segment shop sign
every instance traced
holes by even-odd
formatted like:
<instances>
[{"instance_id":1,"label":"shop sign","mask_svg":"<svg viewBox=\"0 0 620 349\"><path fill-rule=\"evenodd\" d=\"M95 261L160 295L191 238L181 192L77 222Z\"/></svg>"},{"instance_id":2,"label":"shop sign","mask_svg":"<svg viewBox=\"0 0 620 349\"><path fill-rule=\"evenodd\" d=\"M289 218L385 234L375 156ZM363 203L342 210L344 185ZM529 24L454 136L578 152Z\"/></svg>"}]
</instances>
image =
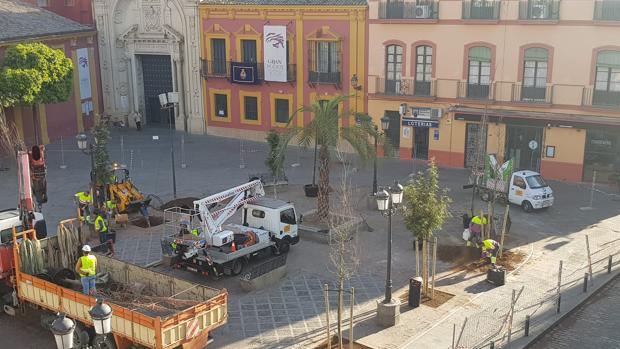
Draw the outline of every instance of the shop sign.
<instances>
[{"instance_id":1,"label":"shop sign","mask_svg":"<svg viewBox=\"0 0 620 349\"><path fill-rule=\"evenodd\" d=\"M432 114L432 108L420 107L413 107L413 106L409 109L411 109L411 113L414 117L424 119L430 119Z\"/></svg>"},{"instance_id":2,"label":"shop sign","mask_svg":"<svg viewBox=\"0 0 620 349\"><path fill-rule=\"evenodd\" d=\"M402 126L407 126L423 128L438 128L439 126L439 121L423 120L407 118L403 118L402 121Z\"/></svg>"}]
</instances>

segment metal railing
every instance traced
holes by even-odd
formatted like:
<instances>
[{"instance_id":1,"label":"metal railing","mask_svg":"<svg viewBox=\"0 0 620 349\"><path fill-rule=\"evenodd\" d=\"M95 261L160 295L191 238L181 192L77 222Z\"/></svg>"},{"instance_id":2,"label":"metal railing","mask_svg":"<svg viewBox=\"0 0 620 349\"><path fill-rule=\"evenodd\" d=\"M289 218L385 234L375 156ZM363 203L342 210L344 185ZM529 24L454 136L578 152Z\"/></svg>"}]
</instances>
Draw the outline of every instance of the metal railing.
<instances>
[{"instance_id":1,"label":"metal railing","mask_svg":"<svg viewBox=\"0 0 620 349\"><path fill-rule=\"evenodd\" d=\"M201 62L201 73L202 77L207 78L230 78L230 61L221 60L213 61L206 60L202 59Z\"/></svg>"},{"instance_id":2,"label":"metal railing","mask_svg":"<svg viewBox=\"0 0 620 349\"><path fill-rule=\"evenodd\" d=\"M402 1L380 1L379 6L379 19L438 19L438 6L436 1L419 0L417 1L408 2Z\"/></svg>"},{"instance_id":3,"label":"metal railing","mask_svg":"<svg viewBox=\"0 0 620 349\"><path fill-rule=\"evenodd\" d=\"M594 19L597 20L601 20L620 21L620 2L613 0L600 0L595 2Z\"/></svg>"},{"instance_id":4,"label":"metal railing","mask_svg":"<svg viewBox=\"0 0 620 349\"><path fill-rule=\"evenodd\" d=\"M527 86L520 84L513 84L512 91L512 101L515 102L542 103L552 103L552 88L548 86L543 87Z\"/></svg>"},{"instance_id":5,"label":"metal railing","mask_svg":"<svg viewBox=\"0 0 620 349\"><path fill-rule=\"evenodd\" d=\"M559 20L560 0L522 0L519 4L519 19L524 20Z\"/></svg>"},{"instance_id":6,"label":"metal railing","mask_svg":"<svg viewBox=\"0 0 620 349\"><path fill-rule=\"evenodd\" d=\"M309 71L309 82L316 84L331 84L340 85L341 81L341 72L327 72L329 73L314 71Z\"/></svg>"},{"instance_id":7,"label":"metal railing","mask_svg":"<svg viewBox=\"0 0 620 349\"><path fill-rule=\"evenodd\" d=\"M586 106L590 106L606 108L611 108L620 109L620 91L597 90L592 88L584 88L582 105Z\"/></svg>"},{"instance_id":8,"label":"metal railing","mask_svg":"<svg viewBox=\"0 0 620 349\"><path fill-rule=\"evenodd\" d=\"M501 1L493 0L484 0L482 1L464 1L462 7L462 18L465 19L488 20L498 20L500 16L500 11Z\"/></svg>"},{"instance_id":9,"label":"metal railing","mask_svg":"<svg viewBox=\"0 0 620 349\"><path fill-rule=\"evenodd\" d=\"M491 92L493 84L474 84L467 82L459 82L458 87L458 97L461 98L480 100L487 100L492 99Z\"/></svg>"},{"instance_id":10,"label":"metal railing","mask_svg":"<svg viewBox=\"0 0 620 349\"><path fill-rule=\"evenodd\" d=\"M249 281L268 273L276 269L285 265L286 264L287 254L282 254L272 258L255 266L247 272L244 273L241 278L244 280Z\"/></svg>"},{"instance_id":11,"label":"metal railing","mask_svg":"<svg viewBox=\"0 0 620 349\"><path fill-rule=\"evenodd\" d=\"M404 96L427 97L434 97L436 94L435 85L435 81L417 81L413 79L405 79L393 80L377 77L376 80L376 93L384 95Z\"/></svg>"}]
</instances>

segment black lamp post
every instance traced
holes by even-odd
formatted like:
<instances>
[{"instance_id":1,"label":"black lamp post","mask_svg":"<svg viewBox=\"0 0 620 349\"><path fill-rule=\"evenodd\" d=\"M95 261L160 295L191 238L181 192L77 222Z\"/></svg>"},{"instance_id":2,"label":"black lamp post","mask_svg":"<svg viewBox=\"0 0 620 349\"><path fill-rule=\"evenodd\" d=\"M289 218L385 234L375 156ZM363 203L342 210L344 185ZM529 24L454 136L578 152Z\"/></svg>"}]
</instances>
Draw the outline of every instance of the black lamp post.
<instances>
[{"instance_id":1,"label":"black lamp post","mask_svg":"<svg viewBox=\"0 0 620 349\"><path fill-rule=\"evenodd\" d=\"M97 193L96 182L95 166L94 155L94 145L88 142L88 137L85 133L81 133L76 136L76 140L78 148L83 153L90 156L91 166L90 176L91 182L91 187L93 203L94 207L97 207L98 200ZM92 216L92 210L90 210Z\"/></svg>"},{"instance_id":2,"label":"black lamp post","mask_svg":"<svg viewBox=\"0 0 620 349\"><path fill-rule=\"evenodd\" d=\"M104 335L108 334L112 332L111 328L111 324L112 310L110 306L103 303L103 298L97 298L95 307L94 305L90 310L89 313L93 321L94 328L97 335Z\"/></svg>"},{"instance_id":3,"label":"black lamp post","mask_svg":"<svg viewBox=\"0 0 620 349\"><path fill-rule=\"evenodd\" d=\"M167 93L163 93L159 95L160 104L162 109L167 109L169 114L170 145L171 153L172 181L173 179L173 198L177 198L176 181L175 165L174 156L174 132L172 126L173 121L174 117L174 110L175 104L178 104L179 99L178 92L169 92Z\"/></svg>"},{"instance_id":4,"label":"black lamp post","mask_svg":"<svg viewBox=\"0 0 620 349\"><path fill-rule=\"evenodd\" d=\"M394 215L398 206L402 203L403 193L403 187L396 180L393 187L388 187L387 190L383 189L381 191L376 193L376 197L378 209L383 215L388 217L387 269L386 282L385 289L385 298L383 303L387 304L392 302L392 283L391 274L392 240L392 215Z\"/></svg>"},{"instance_id":5,"label":"black lamp post","mask_svg":"<svg viewBox=\"0 0 620 349\"><path fill-rule=\"evenodd\" d=\"M377 192L377 167L378 145L378 137L385 134L385 132L389 127L390 122L390 118L384 115L380 120L382 131L380 134L376 125L375 126L375 130L376 134L374 138L375 157L373 163L373 178L372 193L374 196Z\"/></svg>"},{"instance_id":6,"label":"black lamp post","mask_svg":"<svg viewBox=\"0 0 620 349\"><path fill-rule=\"evenodd\" d=\"M57 349L73 349L73 336L76 325L70 318L65 317L65 314L59 313L56 319L52 323L50 329L54 336L56 343Z\"/></svg>"}]
</instances>

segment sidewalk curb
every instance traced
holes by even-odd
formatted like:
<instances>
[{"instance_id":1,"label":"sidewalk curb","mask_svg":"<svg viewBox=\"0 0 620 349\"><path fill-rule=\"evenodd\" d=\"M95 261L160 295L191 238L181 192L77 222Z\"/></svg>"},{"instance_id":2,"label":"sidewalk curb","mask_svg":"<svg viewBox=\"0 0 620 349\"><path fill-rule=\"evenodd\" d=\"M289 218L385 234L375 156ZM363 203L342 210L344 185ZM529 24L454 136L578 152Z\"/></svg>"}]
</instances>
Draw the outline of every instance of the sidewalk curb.
<instances>
[{"instance_id":1,"label":"sidewalk curb","mask_svg":"<svg viewBox=\"0 0 620 349\"><path fill-rule=\"evenodd\" d=\"M615 276L613 271L610 278L597 287L583 299L578 302L573 306L574 307L561 315L561 316L554 320L552 324L538 334L534 336L526 337L521 338L529 338L530 340L523 344L519 344L514 346L509 346L510 349L517 348L528 349L537 342L544 336L550 332L566 318L574 313L584 305L588 301L594 296L596 295L609 284L617 278L620 277L620 270L615 270Z\"/></svg>"}]
</instances>

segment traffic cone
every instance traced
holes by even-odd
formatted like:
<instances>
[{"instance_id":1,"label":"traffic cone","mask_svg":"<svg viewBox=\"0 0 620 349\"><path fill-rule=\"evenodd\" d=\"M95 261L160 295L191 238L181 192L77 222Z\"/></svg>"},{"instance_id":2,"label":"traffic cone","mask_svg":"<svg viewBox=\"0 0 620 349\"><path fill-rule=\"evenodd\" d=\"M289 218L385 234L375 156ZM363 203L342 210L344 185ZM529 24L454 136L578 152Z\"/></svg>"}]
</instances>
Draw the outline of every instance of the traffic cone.
<instances>
[{"instance_id":1,"label":"traffic cone","mask_svg":"<svg viewBox=\"0 0 620 349\"><path fill-rule=\"evenodd\" d=\"M235 242L233 240L231 247L231 252L236 252L237 250Z\"/></svg>"}]
</instances>

